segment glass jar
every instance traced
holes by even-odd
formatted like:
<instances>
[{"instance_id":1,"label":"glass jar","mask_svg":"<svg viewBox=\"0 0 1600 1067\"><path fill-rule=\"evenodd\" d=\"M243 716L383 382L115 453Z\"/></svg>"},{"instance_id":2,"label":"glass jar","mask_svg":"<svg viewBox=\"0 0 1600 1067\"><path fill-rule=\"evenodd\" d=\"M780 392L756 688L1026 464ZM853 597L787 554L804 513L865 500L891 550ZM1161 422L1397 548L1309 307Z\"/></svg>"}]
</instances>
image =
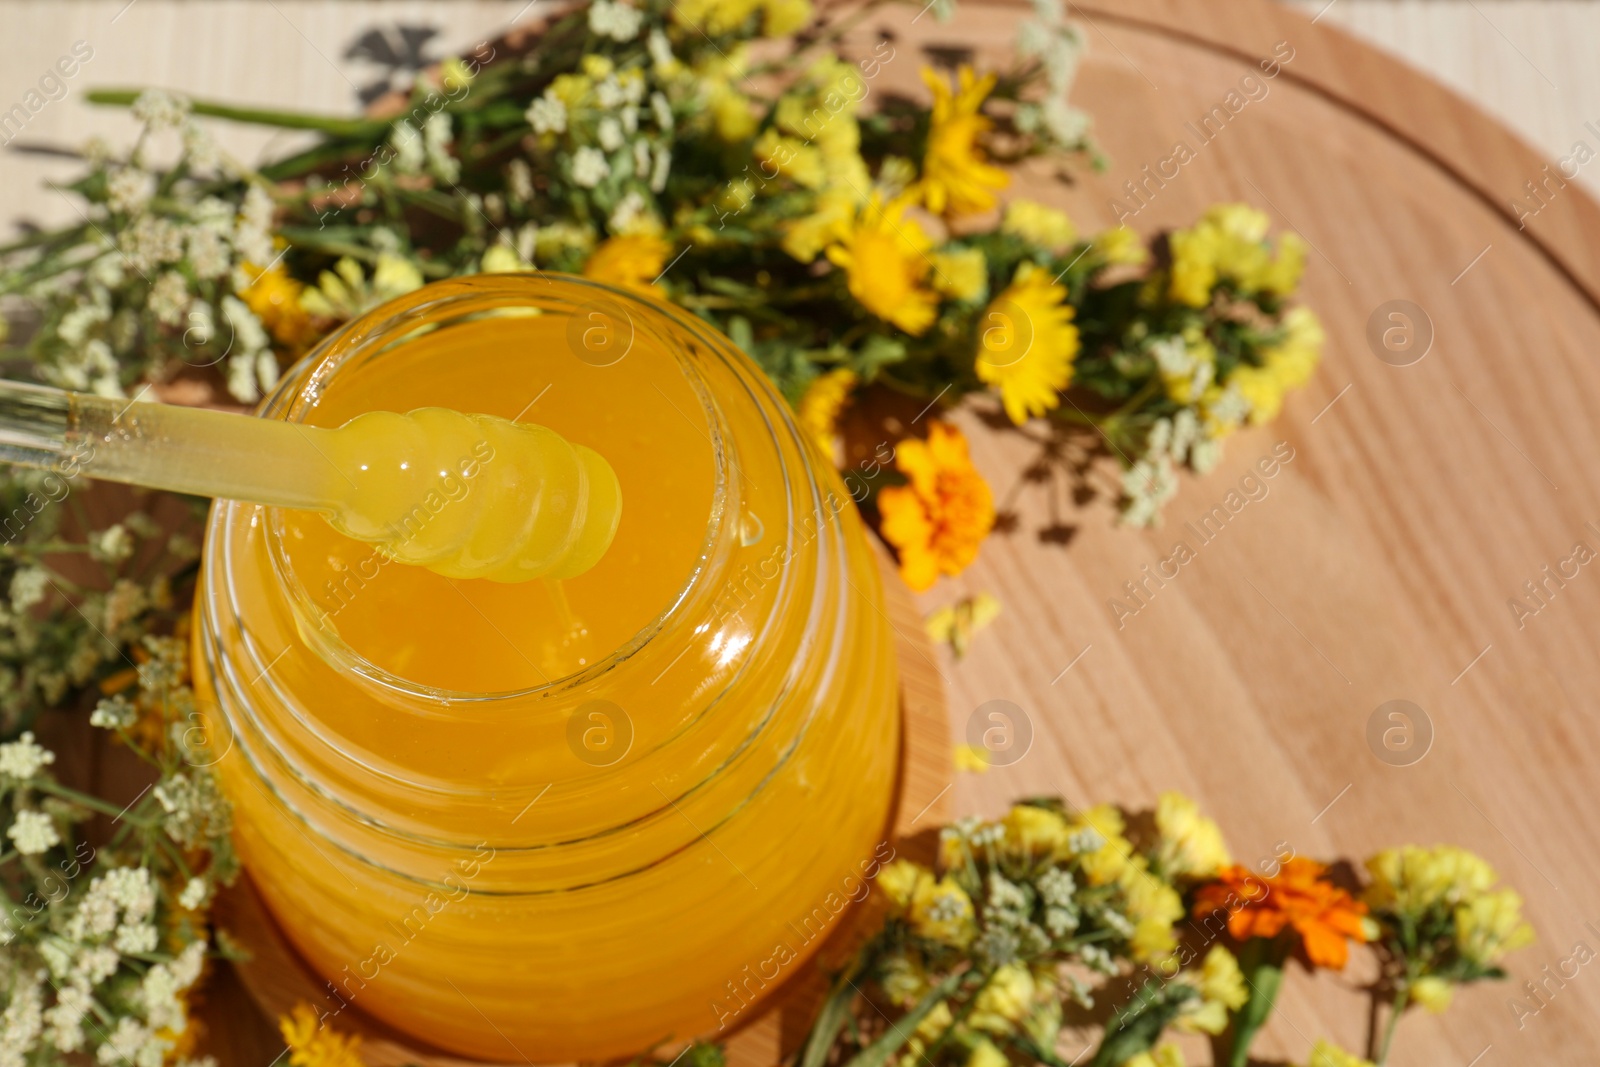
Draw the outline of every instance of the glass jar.
<instances>
[{"instance_id":1,"label":"glass jar","mask_svg":"<svg viewBox=\"0 0 1600 1067\"><path fill-rule=\"evenodd\" d=\"M861 896L882 858L898 750L897 678L875 560L844 489L760 370L712 329L675 309L580 279L524 273L438 282L365 314L306 357L263 404L263 417L337 426L361 411L443 406L541 423L607 457L622 483L623 517L610 552L590 573L560 583L456 581L387 559L308 514L219 500L211 513L194 629L196 682L247 871L288 937L327 984L325 1012L351 1005L441 1049L485 1059L554 1062L616 1057L748 1022L760 1001L805 963L850 898ZM413 512L418 523L462 500L497 457L474 449Z\"/></svg>"}]
</instances>

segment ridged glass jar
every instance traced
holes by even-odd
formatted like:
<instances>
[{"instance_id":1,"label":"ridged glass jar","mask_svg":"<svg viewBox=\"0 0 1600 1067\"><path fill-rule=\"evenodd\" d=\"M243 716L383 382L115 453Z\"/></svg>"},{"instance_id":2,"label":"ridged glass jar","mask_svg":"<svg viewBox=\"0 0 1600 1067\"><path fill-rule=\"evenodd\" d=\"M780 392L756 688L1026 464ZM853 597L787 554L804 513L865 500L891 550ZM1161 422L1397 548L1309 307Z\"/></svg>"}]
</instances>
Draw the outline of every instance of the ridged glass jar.
<instances>
[{"instance_id":1,"label":"ridged glass jar","mask_svg":"<svg viewBox=\"0 0 1600 1067\"><path fill-rule=\"evenodd\" d=\"M326 1011L351 1005L444 1050L485 1059L548 1062L610 1058L746 1022L764 996L806 963L839 910L880 858L895 776L899 730L893 648L875 561L849 497L758 368L707 326L665 305L569 277L500 274L431 285L364 315L307 356L263 405L262 416L336 426L360 411L439 405L539 422L607 456L622 483L623 520L611 552L590 574L560 584L457 582L375 556L311 515L218 501L210 520L194 629L196 679L246 870L294 945L327 982ZM460 499L491 455L473 454L445 472L417 522Z\"/></svg>"}]
</instances>

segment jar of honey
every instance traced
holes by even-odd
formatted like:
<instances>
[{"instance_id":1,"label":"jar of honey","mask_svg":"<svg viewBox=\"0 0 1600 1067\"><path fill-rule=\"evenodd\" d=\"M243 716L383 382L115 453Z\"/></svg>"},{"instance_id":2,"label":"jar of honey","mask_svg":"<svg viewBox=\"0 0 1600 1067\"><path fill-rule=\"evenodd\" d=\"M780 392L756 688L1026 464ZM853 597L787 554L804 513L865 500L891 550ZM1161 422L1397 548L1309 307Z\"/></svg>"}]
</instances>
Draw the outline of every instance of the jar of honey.
<instances>
[{"instance_id":1,"label":"jar of honey","mask_svg":"<svg viewBox=\"0 0 1600 1067\"><path fill-rule=\"evenodd\" d=\"M326 982L325 1012L354 1007L442 1050L483 1059L550 1062L612 1058L722 1030L752 1017L762 999L808 962L847 899L882 859L898 749L897 679L875 561L849 497L760 370L715 331L677 309L576 278L523 273L435 283L363 315L310 354L263 405L262 417L337 427L363 411L444 407L541 424L603 456L615 472L623 506L614 541L596 565L578 577L521 582L451 579L342 536L318 515L219 500L211 515L194 630L196 684L247 872L290 941ZM419 528L486 487L485 470L510 460L484 441L445 466L406 520Z\"/></svg>"}]
</instances>

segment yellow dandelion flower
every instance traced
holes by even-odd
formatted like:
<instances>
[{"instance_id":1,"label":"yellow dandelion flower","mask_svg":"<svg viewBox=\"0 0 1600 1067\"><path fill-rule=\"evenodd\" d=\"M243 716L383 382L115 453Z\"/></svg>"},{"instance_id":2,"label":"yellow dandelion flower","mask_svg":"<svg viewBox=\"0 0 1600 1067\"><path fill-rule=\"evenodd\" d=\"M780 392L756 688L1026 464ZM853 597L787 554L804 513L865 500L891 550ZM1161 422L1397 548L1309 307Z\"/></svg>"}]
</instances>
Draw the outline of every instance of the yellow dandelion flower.
<instances>
[{"instance_id":1,"label":"yellow dandelion flower","mask_svg":"<svg viewBox=\"0 0 1600 1067\"><path fill-rule=\"evenodd\" d=\"M300 1002L293 1008L291 1014L279 1018L279 1030L288 1047L290 1067L365 1067L359 1052L360 1035L343 1035L322 1024L315 1010L308 1003Z\"/></svg>"},{"instance_id":2,"label":"yellow dandelion flower","mask_svg":"<svg viewBox=\"0 0 1600 1067\"><path fill-rule=\"evenodd\" d=\"M936 883L930 879L918 882L910 904L909 919L917 934L929 940L937 941L955 948L967 948L976 934L975 911L971 900L959 884L947 874Z\"/></svg>"},{"instance_id":3,"label":"yellow dandelion flower","mask_svg":"<svg viewBox=\"0 0 1600 1067\"><path fill-rule=\"evenodd\" d=\"M264 271L249 262L242 265L242 273L249 283L237 291L238 295L276 341L292 352L302 351L320 336L321 331L315 325L300 299L305 287L302 283L290 276L280 260Z\"/></svg>"},{"instance_id":4,"label":"yellow dandelion flower","mask_svg":"<svg viewBox=\"0 0 1600 1067\"><path fill-rule=\"evenodd\" d=\"M654 281L661 273L672 249L665 239L654 233L636 233L610 237L593 250L582 269L583 276L602 282L647 293L659 291Z\"/></svg>"},{"instance_id":5,"label":"yellow dandelion flower","mask_svg":"<svg viewBox=\"0 0 1600 1067\"><path fill-rule=\"evenodd\" d=\"M1005 410L1014 423L1020 425L1059 406L1059 392L1071 382L1074 358L1079 349L1079 337L1065 287L1053 282L1046 271L1026 263L1018 271L1011 285L991 303L979 322L980 336L975 368L978 379L998 389Z\"/></svg>"},{"instance_id":6,"label":"yellow dandelion flower","mask_svg":"<svg viewBox=\"0 0 1600 1067\"><path fill-rule=\"evenodd\" d=\"M849 293L867 310L916 337L930 329L937 315L938 295L926 284L932 240L917 223L904 217L910 202L903 197L885 204L876 193L867 205L863 206L844 236L826 250L829 260L846 270Z\"/></svg>"},{"instance_id":7,"label":"yellow dandelion flower","mask_svg":"<svg viewBox=\"0 0 1600 1067\"><path fill-rule=\"evenodd\" d=\"M983 298L988 288L988 275L987 262L982 252L976 249L957 248L932 254L932 283L944 295L963 302L974 302Z\"/></svg>"},{"instance_id":8,"label":"yellow dandelion flower","mask_svg":"<svg viewBox=\"0 0 1600 1067\"><path fill-rule=\"evenodd\" d=\"M1002 231L1019 237L1035 245L1052 250L1059 250L1072 243L1076 234L1073 224L1065 213L1034 201L1016 198L1007 204L1001 226Z\"/></svg>"},{"instance_id":9,"label":"yellow dandelion flower","mask_svg":"<svg viewBox=\"0 0 1600 1067\"><path fill-rule=\"evenodd\" d=\"M982 114L981 107L997 80L992 73L980 79L970 67L963 65L958 72L959 89L955 91L930 68L922 68L922 78L934 94L920 192L929 210L937 214L960 215L988 211L996 205L995 192L1010 184L1007 172L987 162L976 141L992 126L992 121Z\"/></svg>"},{"instance_id":10,"label":"yellow dandelion flower","mask_svg":"<svg viewBox=\"0 0 1600 1067\"><path fill-rule=\"evenodd\" d=\"M818 445L826 456L833 453L839 415L849 401L851 393L858 381L856 374L847 368L839 368L820 375L812 381L798 404L797 419L801 427Z\"/></svg>"}]
</instances>

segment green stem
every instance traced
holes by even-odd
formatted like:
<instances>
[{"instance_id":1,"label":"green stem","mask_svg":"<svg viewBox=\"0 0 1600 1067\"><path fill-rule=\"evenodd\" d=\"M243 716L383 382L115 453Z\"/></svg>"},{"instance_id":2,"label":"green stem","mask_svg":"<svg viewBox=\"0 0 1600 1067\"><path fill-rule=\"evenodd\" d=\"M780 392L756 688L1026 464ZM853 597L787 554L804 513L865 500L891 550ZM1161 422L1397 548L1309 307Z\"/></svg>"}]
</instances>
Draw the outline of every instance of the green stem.
<instances>
[{"instance_id":1,"label":"green stem","mask_svg":"<svg viewBox=\"0 0 1600 1067\"><path fill-rule=\"evenodd\" d=\"M193 114L250 124L271 126L280 128L314 130L341 137L362 138L381 136L390 124L381 120L353 119L268 108L256 108L219 104L203 101L190 101L190 110ZM131 106L141 94L142 90L96 89L86 93L87 102L108 106Z\"/></svg>"},{"instance_id":2,"label":"green stem","mask_svg":"<svg viewBox=\"0 0 1600 1067\"><path fill-rule=\"evenodd\" d=\"M1376 1052L1375 1067L1384 1067L1399 1023L1409 1000L1409 981L1402 979L1399 983L1391 1008L1391 1012L1385 1026L1381 1041Z\"/></svg>"},{"instance_id":3,"label":"green stem","mask_svg":"<svg viewBox=\"0 0 1600 1067\"><path fill-rule=\"evenodd\" d=\"M1281 985L1288 947L1282 938L1274 940L1256 938L1247 942L1240 954L1241 969L1250 988L1249 998L1243 1007L1232 1016L1230 1029L1217 1040L1218 1053L1215 1062L1226 1067L1246 1067L1254 1038L1271 1013Z\"/></svg>"},{"instance_id":4,"label":"green stem","mask_svg":"<svg viewBox=\"0 0 1600 1067\"><path fill-rule=\"evenodd\" d=\"M121 817L131 822L137 821L129 814L125 814L126 809L118 808L106 801L48 780L38 780L32 783L35 789L73 802L87 808L114 818Z\"/></svg>"}]
</instances>

